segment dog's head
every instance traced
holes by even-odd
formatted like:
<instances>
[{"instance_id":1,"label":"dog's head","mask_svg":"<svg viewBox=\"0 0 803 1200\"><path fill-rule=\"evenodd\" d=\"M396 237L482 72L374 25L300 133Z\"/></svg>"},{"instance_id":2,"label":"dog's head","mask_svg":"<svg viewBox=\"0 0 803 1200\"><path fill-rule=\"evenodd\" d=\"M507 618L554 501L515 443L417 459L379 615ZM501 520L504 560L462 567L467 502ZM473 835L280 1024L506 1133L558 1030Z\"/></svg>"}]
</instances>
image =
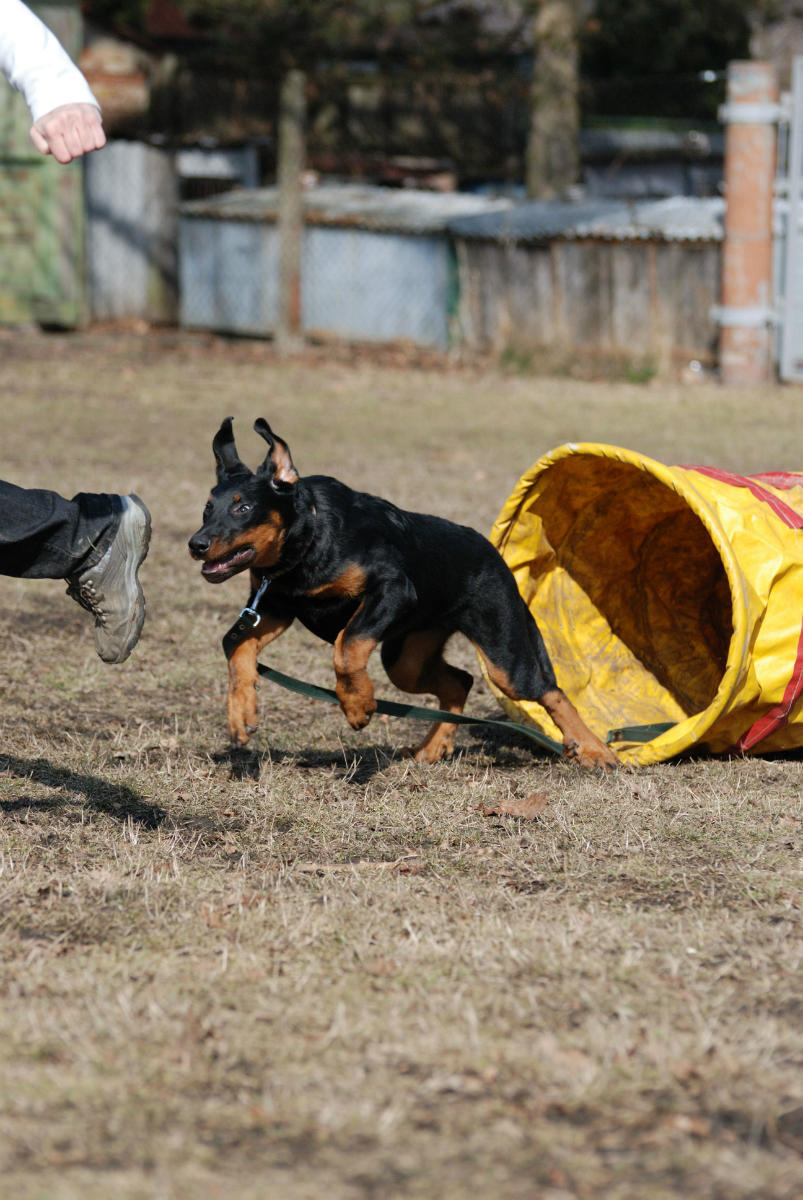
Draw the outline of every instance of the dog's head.
<instances>
[{"instance_id":1,"label":"dog's head","mask_svg":"<svg viewBox=\"0 0 803 1200\"><path fill-rule=\"evenodd\" d=\"M253 427L268 443L268 454L256 472L252 472L239 458L232 430L232 418L225 418L212 443L217 469L217 484L212 490L203 513L203 525L188 541L192 556L203 561L202 574L209 582L221 582L247 568L271 569L279 564L288 533L297 517L297 484L299 478L286 443L274 434L265 420L260 417Z\"/></svg>"}]
</instances>

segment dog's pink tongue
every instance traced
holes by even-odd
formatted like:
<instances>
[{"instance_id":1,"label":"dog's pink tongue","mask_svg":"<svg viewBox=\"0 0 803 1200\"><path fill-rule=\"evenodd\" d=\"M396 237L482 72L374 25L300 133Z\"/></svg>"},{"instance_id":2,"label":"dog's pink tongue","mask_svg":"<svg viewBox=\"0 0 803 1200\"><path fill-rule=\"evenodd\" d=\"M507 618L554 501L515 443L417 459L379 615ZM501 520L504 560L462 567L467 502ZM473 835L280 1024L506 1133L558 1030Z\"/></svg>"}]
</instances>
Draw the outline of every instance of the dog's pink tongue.
<instances>
[{"instance_id":1,"label":"dog's pink tongue","mask_svg":"<svg viewBox=\"0 0 803 1200\"><path fill-rule=\"evenodd\" d=\"M253 547L243 547L224 558L205 562L201 569L203 577L208 581L213 582L223 581L244 568L255 558L255 551Z\"/></svg>"},{"instance_id":2,"label":"dog's pink tongue","mask_svg":"<svg viewBox=\"0 0 803 1200\"><path fill-rule=\"evenodd\" d=\"M228 564L218 563L204 563L201 568L201 572L204 578L211 581L215 581L219 578L227 574L230 569Z\"/></svg>"}]
</instances>

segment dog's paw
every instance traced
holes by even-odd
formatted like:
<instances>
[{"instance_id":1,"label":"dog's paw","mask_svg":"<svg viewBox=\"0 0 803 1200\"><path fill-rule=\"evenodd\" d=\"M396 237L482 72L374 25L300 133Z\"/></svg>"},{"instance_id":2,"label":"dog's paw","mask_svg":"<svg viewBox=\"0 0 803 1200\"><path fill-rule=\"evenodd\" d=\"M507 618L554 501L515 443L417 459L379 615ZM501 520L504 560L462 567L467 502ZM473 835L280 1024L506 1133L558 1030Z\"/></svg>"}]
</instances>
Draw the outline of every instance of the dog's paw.
<instances>
[{"instance_id":1,"label":"dog's paw","mask_svg":"<svg viewBox=\"0 0 803 1200\"><path fill-rule=\"evenodd\" d=\"M233 746L237 748L243 748L258 728L258 722L256 704L250 696L241 697L239 693L233 693L228 697L227 708L227 723L229 735Z\"/></svg>"},{"instance_id":2,"label":"dog's paw","mask_svg":"<svg viewBox=\"0 0 803 1200\"><path fill-rule=\"evenodd\" d=\"M454 734L448 732L444 734L437 731L430 734L417 746L403 748L400 752L401 757L410 757L419 763L434 764L445 758L451 757L454 753Z\"/></svg>"},{"instance_id":3,"label":"dog's paw","mask_svg":"<svg viewBox=\"0 0 803 1200\"><path fill-rule=\"evenodd\" d=\"M245 726L243 729L234 729L229 726L229 731L232 747L235 749L244 749L254 732L256 732L256 727Z\"/></svg>"},{"instance_id":4,"label":"dog's paw","mask_svg":"<svg viewBox=\"0 0 803 1200\"><path fill-rule=\"evenodd\" d=\"M366 727L377 708L377 703L370 678L364 669L351 672L337 671L336 694L342 711L351 727L357 731Z\"/></svg>"},{"instance_id":5,"label":"dog's paw","mask_svg":"<svg viewBox=\"0 0 803 1200\"><path fill-rule=\"evenodd\" d=\"M564 757L589 770L597 769L606 772L618 770L622 765L618 757L611 749L595 738L589 742L580 742L574 739L564 744Z\"/></svg>"},{"instance_id":6,"label":"dog's paw","mask_svg":"<svg viewBox=\"0 0 803 1200\"><path fill-rule=\"evenodd\" d=\"M349 725L356 730L360 730L366 727L369 723L376 708L375 702L368 706L360 706L352 704L347 707L344 705L343 710Z\"/></svg>"}]
</instances>

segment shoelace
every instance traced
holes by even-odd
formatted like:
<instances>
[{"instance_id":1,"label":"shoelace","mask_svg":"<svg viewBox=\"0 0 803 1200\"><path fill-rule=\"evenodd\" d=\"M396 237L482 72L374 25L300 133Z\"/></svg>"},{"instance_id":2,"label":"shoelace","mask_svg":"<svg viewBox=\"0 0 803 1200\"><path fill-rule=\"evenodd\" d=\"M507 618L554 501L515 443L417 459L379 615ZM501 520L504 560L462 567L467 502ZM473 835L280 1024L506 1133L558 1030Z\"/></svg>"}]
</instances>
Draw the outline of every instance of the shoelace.
<instances>
[{"instance_id":1,"label":"shoelace","mask_svg":"<svg viewBox=\"0 0 803 1200\"><path fill-rule=\"evenodd\" d=\"M93 614L101 624L105 624L107 615L101 608L102 599L98 595L97 589L92 581L88 581L82 584L70 584L67 590L68 594L82 607Z\"/></svg>"}]
</instances>

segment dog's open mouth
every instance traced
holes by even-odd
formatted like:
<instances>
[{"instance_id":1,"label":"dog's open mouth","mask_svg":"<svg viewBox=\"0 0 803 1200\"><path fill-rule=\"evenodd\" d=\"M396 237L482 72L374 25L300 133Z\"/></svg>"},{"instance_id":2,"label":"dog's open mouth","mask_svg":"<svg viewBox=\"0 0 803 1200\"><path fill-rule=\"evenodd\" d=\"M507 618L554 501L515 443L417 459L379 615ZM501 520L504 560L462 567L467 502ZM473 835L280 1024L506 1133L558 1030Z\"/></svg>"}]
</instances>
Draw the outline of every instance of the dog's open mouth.
<instances>
[{"instance_id":1,"label":"dog's open mouth","mask_svg":"<svg viewBox=\"0 0 803 1200\"><path fill-rule=\"evenodd\" d=\"M204 578L210 582L221 582L246 568L256 558L256 550L254 546L246 545L216 559L204 562L201 570Z\"/></svg>"}]
</instances>

